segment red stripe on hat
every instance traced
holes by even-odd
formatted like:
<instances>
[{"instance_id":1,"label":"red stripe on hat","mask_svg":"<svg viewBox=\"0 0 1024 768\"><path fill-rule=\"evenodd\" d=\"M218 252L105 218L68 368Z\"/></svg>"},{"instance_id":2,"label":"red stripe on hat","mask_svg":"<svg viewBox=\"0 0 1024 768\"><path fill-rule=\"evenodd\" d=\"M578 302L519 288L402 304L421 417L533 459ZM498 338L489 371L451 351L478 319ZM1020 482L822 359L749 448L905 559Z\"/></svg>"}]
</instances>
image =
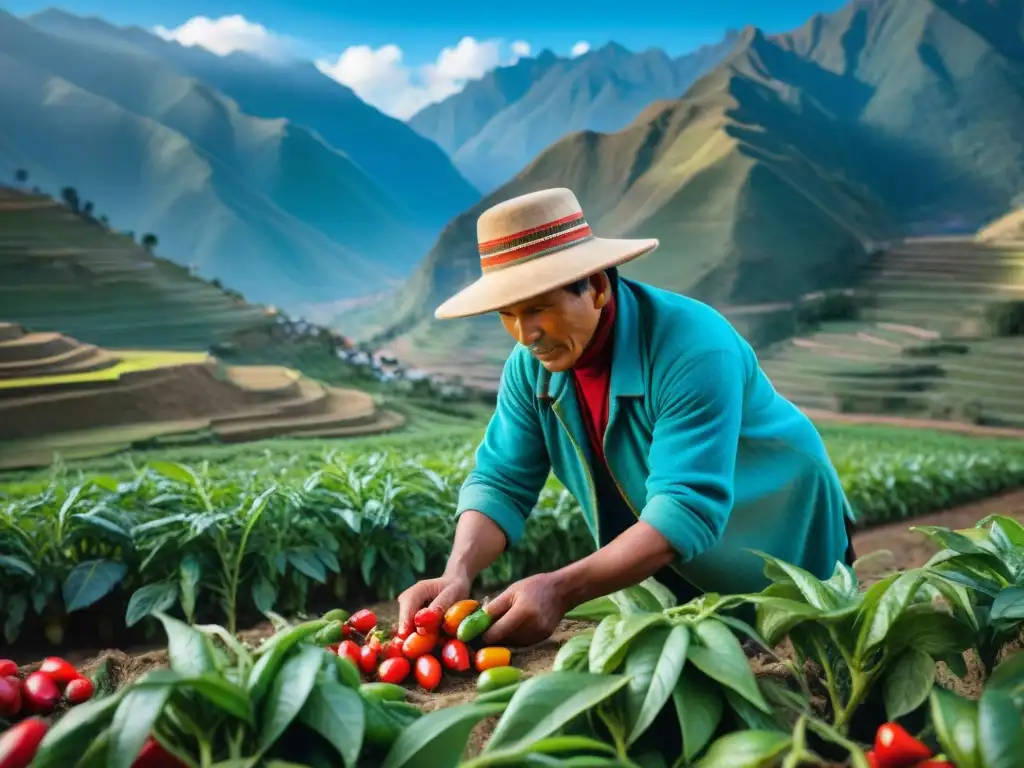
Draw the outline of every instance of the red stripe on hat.
<instances>
[{"instance_id":1,"label":"red stripe on hat","mask_svg":"<svg viewBox=\"0 0 1024 768\"><path fill-rule=\"evenodd\" d=\"M591 228L587 225L572 230L552 238L525 244L517 248L495 256L481 258L481 269L487 269L506 265L529 257L550 249L569 244L577 241L589 239L592 235Z\"/></svg>"},{"instance_id":2,"label":"red stripe on hat","mask_svg":"<svg viewBox=\"0 0 1024 768\"><path fill-rule=\"evenodd\" d=\"M494 248L496 246L533 234L549 228L577 220L583 219L584 215L582 210L571 215L536 226L519 232L484 242L480 242L478 246L481 250Z\"/></svg>"}]
</instances>

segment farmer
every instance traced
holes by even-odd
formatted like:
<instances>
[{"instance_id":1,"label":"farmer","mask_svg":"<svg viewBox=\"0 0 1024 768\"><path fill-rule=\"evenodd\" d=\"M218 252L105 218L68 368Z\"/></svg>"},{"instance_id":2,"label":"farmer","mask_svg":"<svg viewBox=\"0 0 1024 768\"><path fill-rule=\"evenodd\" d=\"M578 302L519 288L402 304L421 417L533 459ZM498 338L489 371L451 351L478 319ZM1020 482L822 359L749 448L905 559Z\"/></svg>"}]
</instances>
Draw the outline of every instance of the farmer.
<instances>
[{"instance_id":1,"label":"farmer","mask_svg":"<svg viewBox=\"0 0 1024 768\"><path fill-rule=\"evenodd\" d=\"M517 344L504 366L496 408L459 497L454 543L443 575L414 584L399 597L401 625L408 627L416 610L427 605L447 607L468 596L475 578L523 535L525 523L551 470L578 500L598 550L556 571L534 575L512 584L486 607L494 620L483 641L527 646L547 638L573 606L654 577L685 603L705 592L732 593L758 591L767 586L763 559L749 550L761 550L827 579L840 559L851 563L849 506L819 434L804 414L774 390L749 345L719 312L696 300L618 276L616 267L656 249L657 239L605 239L594 236L573 193L566 189L548 189L505 201L482 213L477 224L482 276L435 310L438 318L466 317L495 311Z\"/></svg>"}]
</instances>

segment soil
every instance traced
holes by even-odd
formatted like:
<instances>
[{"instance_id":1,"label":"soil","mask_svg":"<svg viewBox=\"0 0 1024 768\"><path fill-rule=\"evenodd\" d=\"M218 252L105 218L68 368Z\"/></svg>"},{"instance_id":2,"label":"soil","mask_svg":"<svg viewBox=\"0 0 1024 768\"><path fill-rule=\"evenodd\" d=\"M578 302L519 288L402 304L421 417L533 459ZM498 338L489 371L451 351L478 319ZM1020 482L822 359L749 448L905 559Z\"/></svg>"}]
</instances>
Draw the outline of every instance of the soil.
<instances>
[{"instance_id":1,"label":"soil","mask_svg":"<svg viewBox=\"0 0 1024 768\"><path fill-rule=\"evenodd\" d=\"M855 535L854 546L862 561L856 568L859 581L864 585L873 583L894 571L921 566L938 550L924 535L908 530L909 525L941 525L956 529L969 527L988 514L1001 514L1024 520L1024 489L986 500L919 517L913 520L881 526ZM90 676L106 664L109 684L116 689L152 669L166 666L168 662L166 648L153 646L128 650L95 650L67 653L65 658ZM533 646L513 650L513 664L523 672L524 679L549 670L560 646L574 635L593 626L590 622L565 620L548 640ZM466 702L475 697L475 674L455 675L447 674L436 691L428 693L412 685L408 693L408 701L428 712ZM942 662L938 663L937 682L961 695L975 698L980 692L981 678L979 662L971 652L966 657L968 676L963 679L955 677ZM748 653L752 667L758 675L788 676L788 672L770 655L752 649ZM467 754L479 753L498 718L489 718L480 723L471 734ZM397 621L397 603L391 602L370 606L381 624ZM274 633L269 622L238 634L243 641L253 642ZM790 657L789 649L784 644L774 650L778 658ZM20 667L23 676L39 666L38 662ZM1003 653L1022 647L1019 641ZM874 558L864 558L868 553L879 553ZM813 678L816 672L813 667L807 669Z\"/></svg>"}]
</instances>

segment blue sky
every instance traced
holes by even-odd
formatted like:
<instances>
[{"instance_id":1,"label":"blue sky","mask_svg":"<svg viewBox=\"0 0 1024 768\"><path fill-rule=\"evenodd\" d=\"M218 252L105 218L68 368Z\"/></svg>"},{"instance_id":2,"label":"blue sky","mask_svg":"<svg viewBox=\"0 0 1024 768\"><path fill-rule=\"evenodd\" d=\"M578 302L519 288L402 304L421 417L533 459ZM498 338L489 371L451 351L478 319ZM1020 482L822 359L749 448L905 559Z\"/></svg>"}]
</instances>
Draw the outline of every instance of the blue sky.
<instances>
[{"instance_id":1,"label":"blue sky","mask_svg":"<svg viewBox=\"0 0 1024 768\"><path fill-rule=\"evenodd\" d=\"M390 0L378 3L359 0L159 0L49 0L7 0L0 5L18 16L54 5L78 14L97 15L119 24L176 27L194 16L218 17L239 14L276 32L316 46L316 55L337 52L352 45L365 44L375 47L394 42L404 50L411 65L434 59L441 47L453 45L465 34L481 39L498 37L528 40L535 51L547 46L564 55L577 40L588 40L594 47L611 39L635 50L656 45L675 55L716 39L725 29L751 23L770 31L782 31L798 26L817 11L832 11L844 4L843 0L592 0L582 3L562 3L551 0L517 0L508 3L495 0L446 0L437 3L418 0Z\"/></svg>"},{"instance_id":2,"label":"blue sky","mask_svg":"<svg viewBox=\"0 0 1024 768\"><path fill-rule=\"evenodd\" d=\"M578 54L612 40L636 51L657 46L672 55L684 54L703 44L717 42L727 29L753 24L770 33L795 29L817 12L831 12L845 4L846 0L587 0L578 4L545 0L443 0L431 3L418 0L195 0L65 0L57 6L78 15L97 16L118 25L138 25L184 44L198 44L222 54L239 49L265 56L297 56L315 61L322 72L353 88L362 99L403 120L427 104L447 97L490 69L548 48L561 55ZM19 16L54 6L54 0L0 0L0 7Z\"/></svg>"}]
</instances>

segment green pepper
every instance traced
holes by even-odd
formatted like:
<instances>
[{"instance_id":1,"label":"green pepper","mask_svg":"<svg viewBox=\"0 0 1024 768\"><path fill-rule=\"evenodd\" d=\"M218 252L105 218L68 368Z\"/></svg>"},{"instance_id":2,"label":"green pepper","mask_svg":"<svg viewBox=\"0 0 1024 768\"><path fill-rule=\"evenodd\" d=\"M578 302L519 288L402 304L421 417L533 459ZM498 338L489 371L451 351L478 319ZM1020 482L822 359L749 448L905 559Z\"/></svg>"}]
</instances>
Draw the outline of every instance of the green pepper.
<instances>
[{"instance_id":1,"label":"green pepper","mask_svg":"<svg viewBox=\"0 0 1024 768\"><path fill-rule=\"evenodd\" d=\"M471 641L486 631L492 625L493 620L487 612L481 608L466 617L459 625L457 631L457 637L460 641L467 642Z\"/></svg>"},{"instance_id":2,"label":"green pepper","mask_svg":"<svg viewBox=\"0 0 1024 768\"><path fill-rule=\"evenodd\" d=\"M320 646L326 646L336 644L342 642L344 629L343 622L338 620L333 620L332 623L318 631L314 637L314 643Z\"/></svg>"},{"instance_id":3,"label":"green pepper","mask_svg":"<svg viewBox=\"0 0 1024 768\"><path fill-rule=\"evenodd\" d=\"M391 683L379 682L362 683L359 688L362 694L368 696L384 701L404 701L406 695L406 691L403 687Z\"/></svg>"},{"instance_id":4,"label":"green pepper","mask_svg":"<svg viewBox=\"0 0 1024 768\"><path fill-rule=\"evenodd\" d=\"M477 690L481 693L485 693L516 684L521 680L521 671L517 668L509 666L503 666L501 667L494 667L486 670L480 674L477 680Z\"/></svg>"},{"instance_id":5,"label":"green pepper","mask_svg":"<svg viewBox=\"0 0 1024 768\"><path fill-rule=\"evenodd\" d=\"M334 659L339 675L340 682L348 688L357 689L361 686L362 680L360 675L360 671L350 659L331 654L331 658Z\"/></svg>"},{"instance_id":6,"label":"green pepper","mask_svg":"<svg viewBox=\"0 0 1024 768\"><path fill-rule=\"evenodd\" d=\"M335 621L343 623L350 618L350 612L340 608L338 609L333 609L323 614L322 619L330 621Z\"/></svg>"},{"instance_id":7,"label":"green pepper","mask_svg":"<svg viewBox=\"0 0 1024 768\"><path fill-rule=\"evenodd\" d=\"M402 714L392 712L384 708L383 703L375 699L369 698L364 698L365 726L365 739L367 743L380 747L389 748L402 731L405 724L405 719Z\"/></svg>"}]
</instances>

